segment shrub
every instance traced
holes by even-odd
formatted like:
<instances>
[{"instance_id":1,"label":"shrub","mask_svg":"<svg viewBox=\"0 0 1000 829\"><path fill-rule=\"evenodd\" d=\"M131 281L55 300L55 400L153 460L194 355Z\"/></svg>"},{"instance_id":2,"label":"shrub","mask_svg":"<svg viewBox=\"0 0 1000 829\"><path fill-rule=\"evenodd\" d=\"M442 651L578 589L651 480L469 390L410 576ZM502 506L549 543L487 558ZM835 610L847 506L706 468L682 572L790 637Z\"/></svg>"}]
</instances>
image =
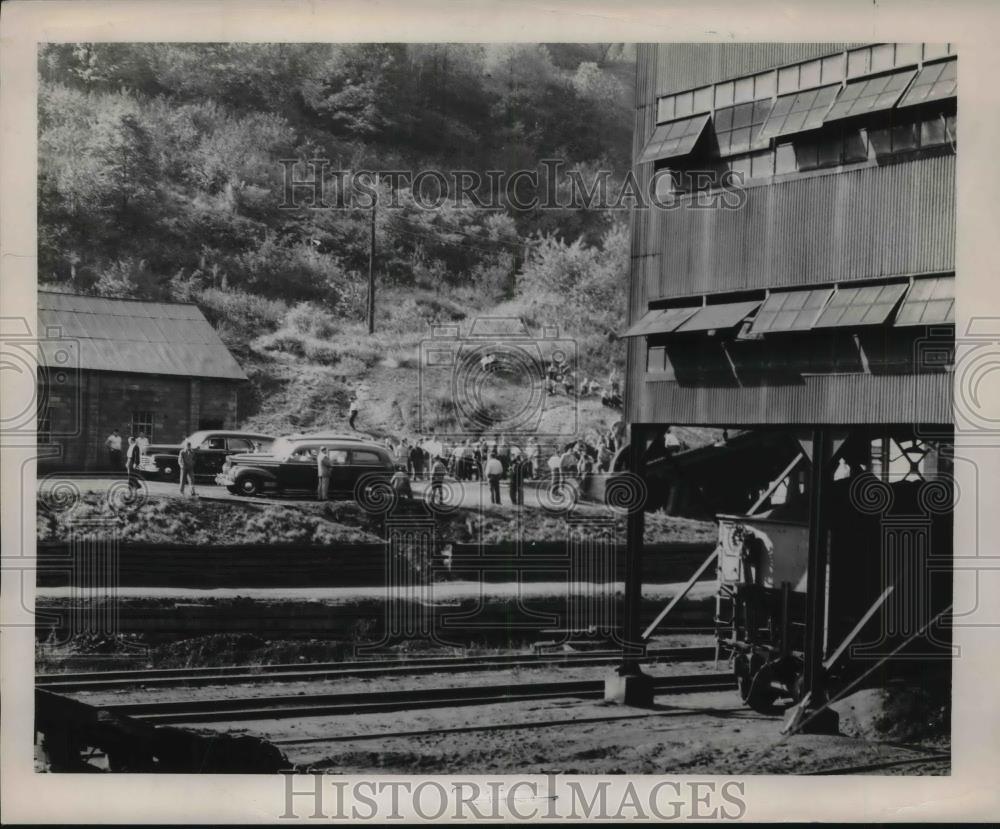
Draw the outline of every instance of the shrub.
<instances>
[{"instance_id":1,"label":"shrub","mask_svg":"<svg viewBox=\"0 0 1000 829\"><path fill-rule=\"evenodd\" d=\"M285 324L290 328L300 333L321 339L328 339L336 335L339 327L328 311L309 302L301 302L288 311L285 317Z\"/></svg>"},{"instance_id":2,"label":"shrub","mask_svg":"<svg viewBox=\"0 0 1000 829\"><path fill-rule=\"evenodd\" d=\"M273 334L264 336L258 340L258 344L264 351L275 351L289 354L299 357L306 357L305 341L303 337L287 330L283 329Z\"/></svg>"},{"instance_id":3,"label":"shrub","mask_svg":"<svg viewBox=\"0 0 1000 829\"><path fill-rule=\"evenodd\" d=\"M281 326L287 312L287 306L283 301L265 298L257 295L234 289L205 288L193 292L191 298L195 300L209 322L218 327L225 326L231 339L245 343L264 333L273 332Z\"/></svg>"},{"instance_id":4,"label":"shrub","mask_svg":"<svg viewBox=\"0 0 1000 829\"><path fill-rule=\"evenodd\" d=\"M305 357L315 363L326 366L333 366L338 364L341 360L341 356L337 348L331 344L310 338L304 342Z\"/></svg>"}]
</instances>

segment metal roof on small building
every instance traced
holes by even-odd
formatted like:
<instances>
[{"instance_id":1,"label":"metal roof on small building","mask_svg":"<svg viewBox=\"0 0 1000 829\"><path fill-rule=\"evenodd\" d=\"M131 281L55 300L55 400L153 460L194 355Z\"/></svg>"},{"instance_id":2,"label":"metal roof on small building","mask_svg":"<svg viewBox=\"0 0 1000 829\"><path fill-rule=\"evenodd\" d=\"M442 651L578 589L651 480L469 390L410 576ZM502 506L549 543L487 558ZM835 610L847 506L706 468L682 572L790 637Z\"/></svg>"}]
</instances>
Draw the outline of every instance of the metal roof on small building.
<instances>
[{"instance_id":1,"label":"metal roof on small building","mask_svg":"<svg viewBox=\"0 0 1000 829\"><path fill-rule=\"evenodd\" d=\"M246 375L202 313L195 305L117 299L38 291L38 317L40 337L39 355L42 365L53 368L67 368L65 345L78 355L70 367L88 370L246 380ZM55 336L51 329L59 329Z\"/></svg>"}]
</instances>

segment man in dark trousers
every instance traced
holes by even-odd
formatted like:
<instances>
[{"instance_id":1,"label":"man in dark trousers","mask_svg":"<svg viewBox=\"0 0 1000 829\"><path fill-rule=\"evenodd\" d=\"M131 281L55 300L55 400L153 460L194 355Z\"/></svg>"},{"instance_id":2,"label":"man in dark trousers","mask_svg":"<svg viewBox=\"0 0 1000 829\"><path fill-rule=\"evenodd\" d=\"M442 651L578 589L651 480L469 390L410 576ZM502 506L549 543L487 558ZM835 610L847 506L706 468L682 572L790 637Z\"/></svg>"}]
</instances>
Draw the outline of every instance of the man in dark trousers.
<instances>
[{"instance_id":1,"label":"man in dark trousers","mask_svg":"<svg viewBox=\"0 0 1000 829\"><path fill-rule=\"evenodd\" d=\"M122 452L122 438L118 430L114 429L106 440L109 456L109 464L112 469L120 469L123 463Z\"/></svg>"},{"instance_id":2,"label":"man in dark trousers","mask_svg":"<svg viewBox=\"0 0 1000 829\"><path fill-rule=\"evenodd\" d=\"M180 491L181 495L185 494L186 485L190 483L191 495L193 498L197 495L195 487L194 468L195 457L191 447L190 441L186 441L178 456L179 475L180 483Z\"/></svg>"},{"instance_id":3,"label":"man in dark trousers","mask_svg":"<svg viewBox=\"0 0 1000 829\"><path fill-rule=\"evenodd\" d=\"M503 474L503 465L494 450L490 455L485 466L485 475L489 484L491 499L491 503L495 505L501 504L500 485L500 480Z\"/></svg>"},{"instance_id":4,"label":"man in dark trousers","mask_svg":"<svg viewBox=\"0 0 1000 829\"><path fill-rule=\"evenodd\" d=\"M140 488L138 477L138 472L141 459L141 452L140 447L136 440L135 436L130 436L128 440L128 445L125 458L125 468L127 473L129 490L133 492Z\"/></svg>"},{"instance_id":5,"label":"man in dark trousers","mask_svg":"<svg viewBox=\"0 0 1000 829\"><path fill-rule=\"evenodd\" d=\"M332 463L326 446L320 448L317 458L317 500L324 502L328 499L329 487L332 471Z\"/></svg>"},{"instance_id":6,"label":"man in dark trousers","mask_svg":"<svg viewBox=\"0 0 1000 829\"><path fill-rule=\"evenodd\" d=\"M437 502L443 504L444 497L443 492L443 486L447 470L443 458L439 455L434 458L431 473L430 504Z\"/></svg>"},{"instance_id":7,"label":"man in dark trousers","mask_svg":"<svg viewBox=\"0 0 1000 829\"><path fill-rule=\"evenodd\" d=\"M424 451L421 445L422 441L418 440L410 447L409 454L409 462L411 471L414 479L419 480L423 479L424 459Z\"/></svg>"},{"instance_id":8,"label":"man in dark trousers","mask_svg":"<svg viewBox=\"0 0 1000 829\"><path fill-rule=\"evenodd\" d=\"M509 488L509 492L511 503L517 505L523 505L523 494L524 478L529 464L518 454L513 457L510 469Z\"/></svg>"},{"instance_id":9,"label":"man in dark trousers","mask_svg":"<svg viewBox=\"0 0 1000 829\"><path fill-rule=\"evenodd\" d=\"M357 395L355 394L350 402L349 411L349 427L356 430L355 422L358 416L360 404Z\"/></svg>"}]
</instances>

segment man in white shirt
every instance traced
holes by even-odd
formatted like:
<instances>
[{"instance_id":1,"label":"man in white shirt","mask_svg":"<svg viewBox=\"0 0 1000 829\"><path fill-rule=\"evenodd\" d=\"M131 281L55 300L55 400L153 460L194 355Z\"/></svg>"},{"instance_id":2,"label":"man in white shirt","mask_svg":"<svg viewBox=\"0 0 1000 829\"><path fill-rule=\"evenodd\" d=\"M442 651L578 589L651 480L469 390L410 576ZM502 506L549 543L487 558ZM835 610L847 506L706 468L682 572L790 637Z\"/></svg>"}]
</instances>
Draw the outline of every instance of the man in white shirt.
<instances>
[{"instance_id":1,"label":"man in white shirt","mask_svg":"<svg viewBox=\"0 0 1000 829\"><path fill-rule=\"evenodd\" d=\"M123 463L122 454L122 438L117 429L114 429L105 441L109 455L109 465L113 468L120 469Z\"/></svg>"},{"instance_id":2,"label":"man in white shirt","mask_svg":"<svg viewBox=\"0 0 1000 829\"><path fill-rule=\"evenodd\" d=\"M501 503L500 490L500 480L503 473L503 465L494 451L490 455L485 465L484 472L489 483L491 499L491 503L498 505Z\"/></svg>"},{"instance_id":3,"label":"man in white shirt","mask_svg":"<svg viewBox=\"0 0 1000 829\"><path fill-rule=\"evenodd\" d=\"M145 455L149 443L149 440L144 433L140 433L136 441L139 447L141 455Z\"/></svg>"}]
</instances>

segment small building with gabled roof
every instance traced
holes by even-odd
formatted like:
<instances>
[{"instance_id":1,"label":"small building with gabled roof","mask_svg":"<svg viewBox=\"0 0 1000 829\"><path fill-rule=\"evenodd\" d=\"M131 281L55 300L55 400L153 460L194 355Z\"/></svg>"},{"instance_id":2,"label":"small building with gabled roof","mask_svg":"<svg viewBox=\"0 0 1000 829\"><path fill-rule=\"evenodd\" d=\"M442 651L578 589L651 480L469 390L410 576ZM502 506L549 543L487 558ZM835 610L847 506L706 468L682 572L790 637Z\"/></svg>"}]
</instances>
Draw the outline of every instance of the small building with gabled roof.
<instances>
[{"instance_id":1,"label":"small building with gabled roof","mask_svg":"<svg viewBox=\"0 0 1000 829\"><path fill-rule=\"evenodd\" d=\"M129 434L143 435L153 444L175 444L197 429L232 429L237 427L237 392L248 377L198 307L192 304L117 299L44 291L38 291L39 352L38 357L38 443L41 449L40 465L77 470L107 469L112 463L105 440L117 429L126 445Z\"/></svg>"}]
</instances>

